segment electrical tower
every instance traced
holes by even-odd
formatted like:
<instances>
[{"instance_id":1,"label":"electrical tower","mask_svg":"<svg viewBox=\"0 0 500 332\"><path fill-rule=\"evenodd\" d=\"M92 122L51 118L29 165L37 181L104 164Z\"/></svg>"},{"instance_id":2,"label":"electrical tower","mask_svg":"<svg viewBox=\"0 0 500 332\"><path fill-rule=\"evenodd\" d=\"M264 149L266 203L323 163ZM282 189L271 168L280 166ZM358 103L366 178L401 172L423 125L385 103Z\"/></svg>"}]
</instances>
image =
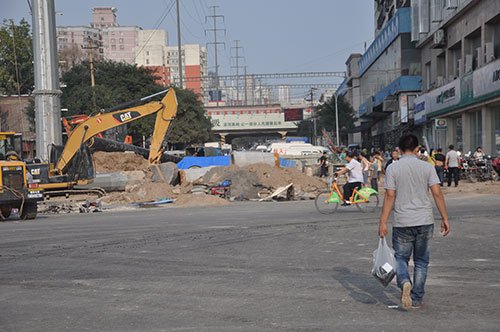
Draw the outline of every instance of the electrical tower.
<instances>
[{"instance_id":1,"label":"electrical tower","mask_svg":"<svg viewBox=\"0 0 500 332\"><path fill-rule=\"evenodd\" d=\"M240 100L239 95L239 85L240 81L239 76L239 69L241 68L239 60L244 58L243 57L239 55L239 50L244 48L240 46L239 47L240 40L235 40L235 46L230 48L232 49L230 50L235 50L235 56L230 55L232 56L230 57L235 60L235 66L231 66L231 68L235 68L236 70L236 90L237 102L239 103Z\"/></svg>"},{"instance_id":2,"label":"electrical tower","mask_svg":"<svg viewBox=\"0 0 500 332\"><path fill-rule=\"evenodd\" d=\"M214 42L207 43L207 45L214 45L215 67L215 74L216 78L215 79L217 99L217 106L219 106L220 95L219 92L219 84L218 61L218 45L223 45L225 49L225 42L218 42L217 36L219 31L224 31L224 35L226 33L226 29L217 29L217 22L220 17L224 23L224 16L216 13L218 6L209 6L213 9L213 14L205 17L205 22L207 23L209 18L213 20L213 29L205 29L205 35L209 32L213 32L214 38Z\"/></svg>"}]
</instances>

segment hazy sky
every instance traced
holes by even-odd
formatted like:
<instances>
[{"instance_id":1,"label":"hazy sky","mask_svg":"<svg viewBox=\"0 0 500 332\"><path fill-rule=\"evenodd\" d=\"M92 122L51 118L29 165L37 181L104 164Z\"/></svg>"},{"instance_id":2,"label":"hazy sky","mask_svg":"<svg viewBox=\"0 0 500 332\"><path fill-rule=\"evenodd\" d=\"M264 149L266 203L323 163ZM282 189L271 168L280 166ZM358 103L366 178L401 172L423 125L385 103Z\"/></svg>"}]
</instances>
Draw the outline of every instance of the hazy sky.
<instances>
[{"instance_id":1,"label":"hazy sky","mask_svg":"<svg viewBox=\"0 0 500 332\"><path fill-rule=\"evenodd\" d=\"M233 41L239 38L249 73L260 73L318 71L345 71L345 61L351 52L363 52L365 42L370 43L374 35L373 10L373 0L216 0L181 0L182 39L183 43L194 43L205 44L213 40L212 34L208 32L206 37L204 29L212 28L210 19L207 24L204 17L211 14L209 6L218 5L218 14L225 16L225 21L219 20L219 28L226 28L226 35L220 33L220 40L226 43L226 49L219 49L220 74L230 74L230 47L234 45ZM162 13L173 4L176 0L55 0L56 11L63 13L56 16L57 25L88 25L91 20L91 7L96 6L113 6L118 8L117 17L120 25L135 25L148 29L154 28L162 18ZM14 19L17 23L23 16L31 23L27 0L0 0L0 18ZM177 45L175 13L175 5L158 27L168 31L170 45ZM214 63L213 48L209 45L209 68L213 69Z\"/></svg>"}]
</instances>

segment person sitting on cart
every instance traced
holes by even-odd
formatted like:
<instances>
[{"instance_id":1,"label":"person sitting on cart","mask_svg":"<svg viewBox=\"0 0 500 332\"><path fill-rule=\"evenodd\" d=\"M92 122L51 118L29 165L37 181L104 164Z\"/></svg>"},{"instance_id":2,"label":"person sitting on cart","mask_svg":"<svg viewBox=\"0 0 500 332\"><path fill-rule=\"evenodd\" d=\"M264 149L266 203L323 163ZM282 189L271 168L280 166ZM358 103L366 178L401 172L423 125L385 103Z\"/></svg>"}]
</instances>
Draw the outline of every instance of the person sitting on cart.
<instances>
[{"instance_id":1,"label":"person sitting on cart","mask_svg":"<svg viewBox=\"0 0 500 332\"><path fill-rule=\"evenodd\" d=\"M355 152L347 152L345 159L347 162L346 166L342 170L338 171L337 176L342 174L348 173L349 178L347 183L343 186L344 202L343 206L352 204L349 200L355 188L361 188L363 181L363 176L361 163L355 158Z\"/></svg>"}]
</instances>

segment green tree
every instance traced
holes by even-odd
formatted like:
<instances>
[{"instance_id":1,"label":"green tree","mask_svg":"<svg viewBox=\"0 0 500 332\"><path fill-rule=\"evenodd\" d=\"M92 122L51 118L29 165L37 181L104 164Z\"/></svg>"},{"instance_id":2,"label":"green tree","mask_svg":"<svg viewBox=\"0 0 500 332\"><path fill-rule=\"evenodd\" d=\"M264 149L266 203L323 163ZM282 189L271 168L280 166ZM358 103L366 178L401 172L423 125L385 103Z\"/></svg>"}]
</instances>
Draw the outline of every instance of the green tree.
<instances>
[{"instance_id":1,"label":"green tree","mask_svg":"<svg viewBox=\"0 0 500 332\"><path fill-rule=\"evenodd\" d=\"M315 113L317 124L316 128L317 128L316 136L322 136L322 128L329 132L336 132L336 111L335 98L331 97L326 103L320 105L317 109ZM355 117L354 116L355 112L351 105L345 100L343 96L338 96L338 105L339 129L341 132L341 139L342 137L342 132L346 129L352 129L354 126ZM298 123L298 136L304 136L311 137L313 133L313 119L307 119Z\"/></svg>"},{"instance_id":2,"label":"green tree","mask_svg":"<svg viewBox=\"0 0 500 332\"><path fill-rule=\"evenodd\" d=\"M4 19L0 31L0 94L30 94L34 85L34 74L33 63L32 42L30 26L26 20L21 19L19 25L15 25L13 21Z\"/></svg>"},{"instance_id":3,"label":"green tree","mask_svg":"<svg viewBox=\"0 0 500 332\"><path fill-rule=\"evenodd\" d=\"M317 111L319 119L319 124L318 126L319 130L324 128L328 131L336 131L336 110L335 99L336 98L332 97L325 103L320 106ZM338 102L338 107L339 129L352 129L354 126L354 116L355 112L351 105L347 102L343 96L338 96L337 100Z\"/></svg>"},{"instance_id":4,"label":"green tree","mask_svg":"<svg viewBox=\"0 0 500 332\"><path fill-rule=\"evenodd\" d=\"M178 110L176 118L172 125L172 130L168 137L168 142L177 145L185 145L200 144L211 140L211 127L212 127L210 119L206 116L206 112L202 103L199 95L195 94L192 90L182 89L176 89L178 104Z\"/></svg>"},{"instance_id":5,"label":"green tree","mask_svg":"<svg viewBox=\"0 0 500 332\"><path fill-rule=\"evenodd\" d=\"M91 87L89 63L85 62L75 66L63 74L62 81L67 85L62 90L61 105L69 110L67 115L84 114L91 114L98 110L114 107L123 103L150 95L165 89L165 87L155 84L155 77L149 69L120 62L104 61L95 63L95 87ZM203 143L209 139L211 127L210 121L205 115L205 110L198 96L191 91L176 88L178 104L178 112L167 139L169 143L178 144L182 143L186 144ZM143 136L148 137L152 134L155 119L153 115L128 124L128 133L134 137L135 143L139 143ZM153 100L159 100L164 96L158 96Z\"/></svg>"}]
</instances>

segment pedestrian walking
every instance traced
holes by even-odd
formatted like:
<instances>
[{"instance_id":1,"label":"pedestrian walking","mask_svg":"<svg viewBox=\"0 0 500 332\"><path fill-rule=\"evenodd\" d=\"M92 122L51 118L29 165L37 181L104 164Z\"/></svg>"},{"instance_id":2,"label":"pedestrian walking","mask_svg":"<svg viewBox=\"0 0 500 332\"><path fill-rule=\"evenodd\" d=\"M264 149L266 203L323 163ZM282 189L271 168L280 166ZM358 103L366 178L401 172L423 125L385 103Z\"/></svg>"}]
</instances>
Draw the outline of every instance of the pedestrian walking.
<instances>
[{"instance_id":1,"label":"pedestrian walking","mask_svg":"<svg viewBox=\"0 0 500 332\"><path fill-rule=\"evenodd\" d=\"M395 162L399 160L399 151L397 150L395 150L391 152L391 158L386 164L384 170L385 171L387 170L388 166Z\"/></svg>"},{"instance_id":2,"label":"pedestrian walking","mask_svg":"<svg viewBox=\"0 0 500 332\"><path fill-rule=\"evenodd\" d=\"M362 152L360 156L360 162L362 167L363 181L363 185L364 187L368 187L370 183L369 177L370 167L370 162L367 158L367 154L363 152Z\"/></svg>"},{"instance_id":3,"label":"pedestrian walking","mask_svg":"<svg viewBox=\"0 0 500 332\"><path fill-rule=\"evenodd\" d=\"M441 232L444 237L450 232L450 227L444 197L441 191L440 182L434 169L430 164L418 159L418 138L412 134L401 137L399 144L402 154L401 159L396 163L391 164L387 169L385 179L385 194L383 206L380 218L378 234L382 238L388 234L387 222L394 206L394 221L392 231L392 243L395 253L397 285L402 291L401 300L403 309L408 310L413 306L417 307L422 305L425 292L425 285L430 257L430 241L433 235L434 225L433 209L428 194L430 190L442 218L441 227ZM413 281L410 277L408 269L408 262L413 253L414 264Z\"/></svg>"},{"instance_id":4,"label":"pedestrian walking","mask_svg":"<svg viewBox=\"0 0 500 332\"><path fill-rule=\"evenodd\" d=\"M459 156L453 145L451 145L450 144L448 153L446 154L445 163L445 167L448 171L448 187L450 187L452 182L452 178L453 178L455 185L455 187L457 187L459 183Z\"/></svg>"},{"instance_id":5,"label":"pedestrian walking","mask_svg":"<svg viewBox=\"0 0 500 332\"><path fill-rule=\"evenodd\" d=\"M435 169L437 174L440 181L440 185L443 186L444 178L444 166L446 158L443 154L441 148L438 148L436 153L435 153L433 157L435 162Z\"/></svg>"},{"instance_id":6,"label":"pedestrian walking","mask_svg":"<svg viewBox=\"0 0 500 332\"><path fill-rule=\"evenodd\" d=\"M370 173L369 175L370 179L370 183L371 187L377 191L378 191L378 187L379 167L377 162L375 158L375 156L370 156L370 160L369 158L370 164Z\"/></svg>"},{"instance_id":7,"label":"pedestrian walking","mask_svg":"<svg viewBox=\"0 0 500 332\"><path fill-rule=\"evenodd\" d=\"M327 153L323 151L323 155L318 159L320 171L320 177L328 177L328 160Z\"/></svg>"}]
</instances>

